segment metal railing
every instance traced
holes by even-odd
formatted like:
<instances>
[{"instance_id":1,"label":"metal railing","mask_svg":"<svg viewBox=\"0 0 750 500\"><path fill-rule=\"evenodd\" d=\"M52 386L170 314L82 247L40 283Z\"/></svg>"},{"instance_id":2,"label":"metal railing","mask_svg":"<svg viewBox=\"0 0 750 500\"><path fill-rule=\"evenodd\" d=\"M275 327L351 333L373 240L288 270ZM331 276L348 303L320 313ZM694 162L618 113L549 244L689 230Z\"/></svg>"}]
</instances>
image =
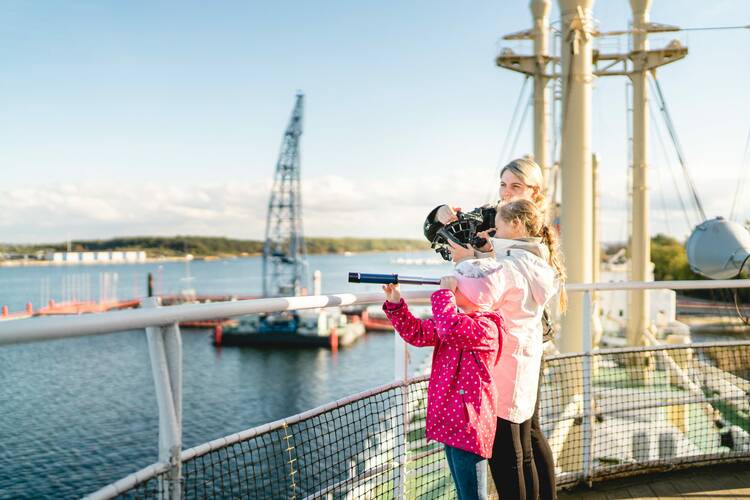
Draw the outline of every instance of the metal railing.
<instances>
[{"instance_id":1,"label":"metal railing","mask_svg":"<svg viewBox=\"0 0 750 500\"><path fill-rule=\"evenodd\" d=\"M230 436L187 450L181 450L182 388L181 345L178 322L231 317L247 314L381 302L382 293L264 299L161 307L152 299L144 299L141 309L74 317L39 318L0 322L0 345L101 334L137 329L146 329L159 411L159 462L91 494L90 498L110 498L137 490L147 496L175 498L201 496L197 488L234 488L236 480L246 485L253 467L282 468L290 497L336 496L366 487L403 499L427 488L452 491L438 447L423 440L423 420L426 378L408 379L405 344L396 336L395 383L296 416ZM715 406L734 408L750 391L750 361L730 361L731 371L717 365L716 352L746 353L750 342L680 346L659 346L613 350L593 350L590 322L586 323L583 334L584 354L558 356L548 359L542 402L543 424L557 458L559 482L563 484L662 465L666 459L653 460L630 456L602 457L601 417L637 412L628 418L642 422L641 412L664 408L678 408L665 417L682 425L685 435L705 427L705 418L693 415L698 407L702 415ZM569 292L584 294L585 317L591 317L591 295L593 291L645 289L709 289L750 287L750 279L700 282L603 283L568 285ZM336 449L330 468L316 471L322 480L302 486L299 450L305 445L291 445L298 435L289 429L313 422L320 427L304 427L309 434L317 437L315 452L307 449L308 456L324 454L326 444L342 443L361 454L348 457L345 449ZM747 449L722 450L708 445L703 452L669 456L670 464L750 457L750 443ZM327 418L341 412L346 423L352 414L346 411L355 406L358 421L374 427L354 432L342 440L318 432L331 426ZM622 377L641 383L625 399L610 397ZM622 449L643 449L648 438L629 430L633 442ZM659 380L661 395L677 392L680 397L654 400L651 380ZM408 300L427 299L431 289L404 293ZM379 442L364 448L376 450L362 462L362 442ZM720 390L717 396L707 392L701 378ZM664 438L663 448L675 447L675 436ZM271 435L279 439L266 447L257 444ZM204 457L225 453L222 460L205 462ZM240 449L230 458L227 452L234 447ZM745 437L734 428L739 443ZM708 356L706 349L719 349ZM262 449L275 450L264 455Z\"/></svg>"}]
</instances>

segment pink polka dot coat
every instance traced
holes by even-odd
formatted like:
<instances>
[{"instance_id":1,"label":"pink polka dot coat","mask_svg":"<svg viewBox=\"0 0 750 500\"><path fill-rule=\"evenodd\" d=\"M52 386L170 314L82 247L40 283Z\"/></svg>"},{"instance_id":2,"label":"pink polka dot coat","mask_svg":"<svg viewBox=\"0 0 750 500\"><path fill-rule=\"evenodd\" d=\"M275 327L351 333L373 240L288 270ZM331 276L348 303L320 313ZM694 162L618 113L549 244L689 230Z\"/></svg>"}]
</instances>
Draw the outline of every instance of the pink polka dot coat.
<instances>
[{"instance_id":1,"label":"pink polka dot coat","mask_svg":"<svg viewBox=\"0 0 750 500\"><path fill-rule=\"evenodd\" d=\"M492 379L492 372L500 353L504 323L502 317L494 312L481 312L468 314L458 313L453 292L449 290L438 290L431 296L433 318L421 320L412 315L403 299L398 303L385 302L383 309L396 330L406 342L417 347L434 346L431 374L428 387L428 403L426 423L426 438L488 458L491 456L496 427L496 410L497 390Z\"/></svg>"}]
</instances>

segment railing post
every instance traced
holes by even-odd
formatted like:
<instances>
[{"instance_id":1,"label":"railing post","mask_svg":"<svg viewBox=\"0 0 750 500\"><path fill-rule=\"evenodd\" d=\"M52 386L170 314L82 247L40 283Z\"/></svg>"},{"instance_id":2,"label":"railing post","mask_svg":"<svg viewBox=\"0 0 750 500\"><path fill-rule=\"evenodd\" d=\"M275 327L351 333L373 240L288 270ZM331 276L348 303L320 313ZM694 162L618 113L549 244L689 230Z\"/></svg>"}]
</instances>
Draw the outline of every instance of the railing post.
<instances>
[{"instance_id":1,"label":"railing post","mask_svg":"<svg viewBox=\"0 0 750 500\"><path fill-rule=\"evenodd\" d=\"M583 295L583 315L584 319L583 328L583 339L582 337L584 351L583 360L583 455L583 476L585 481L591 486L593 475L593 452L594 418L592 390L592 372L592 330L591 326L592 322L592 294L591 290L586 290Z\"/></svg>"},{"instance_id":2,"label":"railing post","mask_svg":"<svg viewBox=\"0 0 750 500\"><path fill-rule=\"evenodd\" d=\"M394 478L394 499L399 500L406 498L407 457L408 410L409 408L408 385L408 354L407 345L397 332L394 336L394 371L395 379L402 382L401 388L400 403L396 411L397 415L395 458L396 468Z\"/></svg>"},{"instance_id":3,"label":"railing post","mask_svg":"<svg viewBox=\"0 0 750 500\"><path fill-rule=\"evenodd\" d=\"M146 328L150 357L159 413L159 462L168 463L170 467L166 482L161 483L160 498L174 500L181 498L181 458L182 372L182 347L178 323L163 327L155 326ZM158 298L149 297L142 300L141 306L145 308L160 307Z\"/></svg>"},{"instance_id":4,"label":"railing post","mask_svg":"<svg viewBox=\"0 0 750 500\"><path fill-rule=\"evenodd\" d=\"M593 386L592 381L593 375L592 364L591 322L592 318L591 297L591 290L586 290L583 294L583 401L583 479L591 486L593 478L594 438L594 413L592 393Z\"/></svg>"}]
</instances>

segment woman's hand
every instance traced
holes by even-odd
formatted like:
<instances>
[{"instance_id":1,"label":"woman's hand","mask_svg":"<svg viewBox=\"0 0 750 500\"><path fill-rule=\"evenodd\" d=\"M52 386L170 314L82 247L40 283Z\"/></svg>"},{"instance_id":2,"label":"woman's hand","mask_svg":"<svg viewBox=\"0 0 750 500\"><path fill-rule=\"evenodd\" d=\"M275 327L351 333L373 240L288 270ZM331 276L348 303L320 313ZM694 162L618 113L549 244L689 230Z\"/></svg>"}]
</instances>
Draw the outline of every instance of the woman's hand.
<instances>
[{"instance_id":1,"label":"woman's hand","mask_svg":"<svg viewBox=\"0 0 750 500\"><path fill-rule=\"evenodd\" d=\"M400 286L397 284L388 284L382 286L387 301L393 303L399 303L401 299Z\"/></svg>"},{"instance_id":2,"label":"woman's hand","mask_svg":"<svg viewBox=\"0 0 750 500\"><path fill-rule=\"evenodd\" d=\"M439 223L446 225L457 220L458 220L456 213L462 210L460 207L455 207L447 205L442 205L438 210L436 214L436 218Z\"/></svg>"},{"instance_id":3,"label":"woman's hand","mask_svg":"<svg viewBox=\"0 0 750 500\"><path fill-rule=\"evenodd\" d=\"M440 282L440 288L443 289L449 290L455 293L457 286L457 280L453 275L449 275L441 277Z\"/></svg>"},{"instance_id":4,"label":"woman's hand","mask_svg":"<svg viewBox=\"0 0 750 500\"><path fill-rule=\"evenodd\" d=\"M477 248L480 252L485 252L483 253L489 252L493 250L493 245L492 247L490 232L493 230L489 230L485 231L477 232L477 236L485 239L486 243L481 247Z\"/></svg>"},{"instance_id":5,"label":"woman's hand","mask_svg":"<svg viewBox=\"0 0 750 500\"><path fill-rule=\"evenodd\" d=\"M460 245L450 240L446 240L450 248L450 252L452 256L452 261L457 263L464 260L475 257L473 248Z\"/></svg>"}]
</instances>

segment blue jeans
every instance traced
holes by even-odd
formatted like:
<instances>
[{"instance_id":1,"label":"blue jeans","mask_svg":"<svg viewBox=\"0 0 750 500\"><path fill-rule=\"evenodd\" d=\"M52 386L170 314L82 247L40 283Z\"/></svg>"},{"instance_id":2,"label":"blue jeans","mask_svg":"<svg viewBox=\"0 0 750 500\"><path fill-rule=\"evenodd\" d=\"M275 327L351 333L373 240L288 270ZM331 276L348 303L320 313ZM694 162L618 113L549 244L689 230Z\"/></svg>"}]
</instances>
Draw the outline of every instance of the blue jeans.
<instances>
[{"instance_id":1,"label":"blue jeans","mask_svg":"<svg viewBox=\"0 0 750 500\"><path fill-rule=\"evenodd\" d=\"M449 446L445 444L445 450L448 463L457 491L457 498L460 500L487 500L487 461L482 457L473 453Z\"/></svg>"}]
</instances>

